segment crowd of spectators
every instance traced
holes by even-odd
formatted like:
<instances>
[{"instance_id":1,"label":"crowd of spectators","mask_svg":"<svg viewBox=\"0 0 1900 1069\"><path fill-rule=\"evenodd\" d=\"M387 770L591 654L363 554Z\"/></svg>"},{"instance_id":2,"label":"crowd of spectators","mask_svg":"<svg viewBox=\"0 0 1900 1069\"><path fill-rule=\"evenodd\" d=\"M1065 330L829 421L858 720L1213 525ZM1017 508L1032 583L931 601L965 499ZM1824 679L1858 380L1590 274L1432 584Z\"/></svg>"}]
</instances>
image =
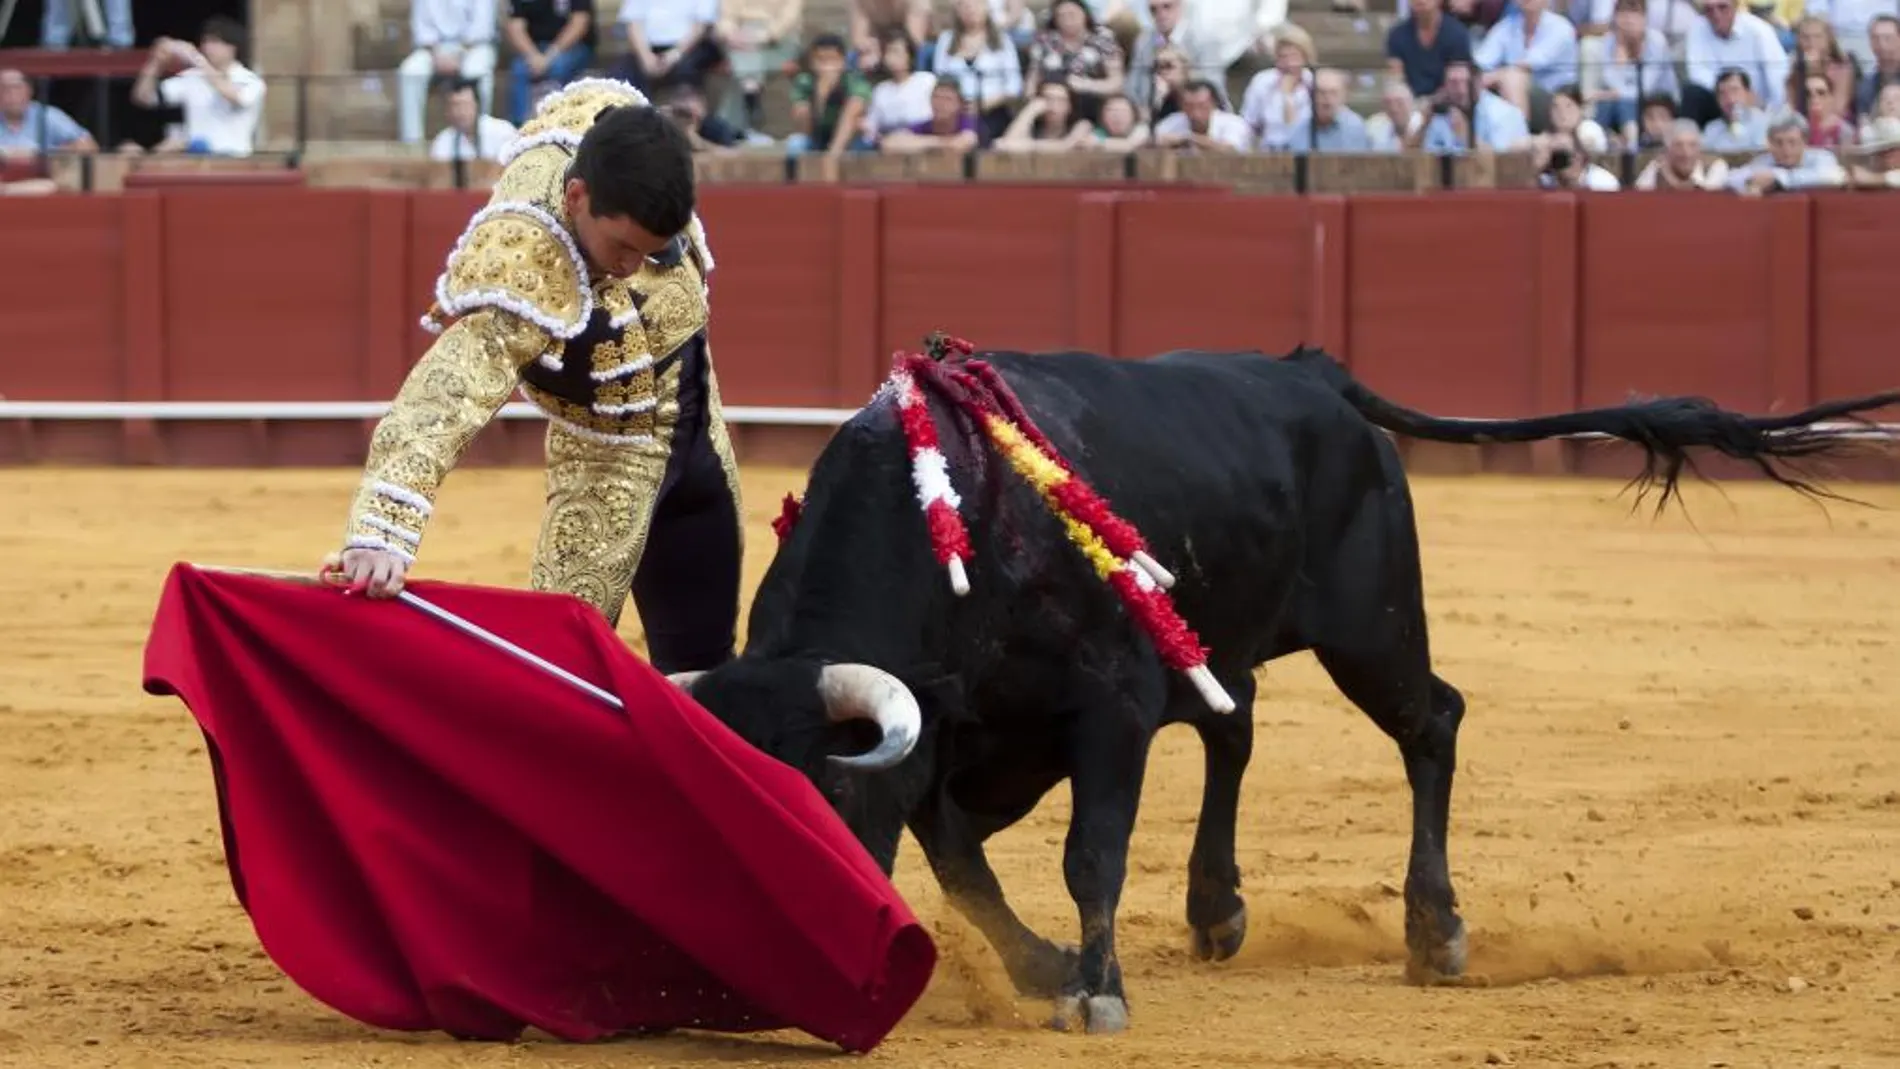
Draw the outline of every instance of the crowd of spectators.
<instances>
[{"instance_id":1,"label":"crowd of spectators","mask_svg":"<svg viewBox=\"0 0 1900 1069\"><path fill-rule=\"evenodd\" d=\"M956 0L942 13L928 0L852 0L846 26L807 26L803 0L621 0L609 21L597 17L594 0L412 0L409 51L394 73L397 139L438 159L497 159L542 95L589 73L617 76L644 88L708 153L1071 153L1157 148L1192 153L1527 153L1546 187L1613 191L1622 184L1610 168L1625 151L1657 154L1634 179L1635 187L1725 189L1742 193L1851 184L1900 186L1900 0L1584 0L1402 0L1384 43L1385 69L1366 73L1324 65L1310 33L1285 18L1284 0ZM228 19L211 19L195 43L156 40L131 92L138 106L176 108L182 120L153 148L123 142L114 151L242 156L253 151L268 85L241 61L246 30ZM0 71L0 152L97 151L88 132L64 112L38 104L18 72ZM108 39L121 44L133 36L127 3L107 3ZM788 97L790 129L766 130L767 91ZM49 3L46 46L62 47L71 30ZM1356 85L1378 90L1378 103L1361 114L1350 106ZM425 133L431 96L441 101L434 136ZM1360 0L1334 0L1338 11L1358 11ZM1732 168L1720 156L1754 155ZM495 92L505 58L506 92Z\"/></svg>"}]
</instances>

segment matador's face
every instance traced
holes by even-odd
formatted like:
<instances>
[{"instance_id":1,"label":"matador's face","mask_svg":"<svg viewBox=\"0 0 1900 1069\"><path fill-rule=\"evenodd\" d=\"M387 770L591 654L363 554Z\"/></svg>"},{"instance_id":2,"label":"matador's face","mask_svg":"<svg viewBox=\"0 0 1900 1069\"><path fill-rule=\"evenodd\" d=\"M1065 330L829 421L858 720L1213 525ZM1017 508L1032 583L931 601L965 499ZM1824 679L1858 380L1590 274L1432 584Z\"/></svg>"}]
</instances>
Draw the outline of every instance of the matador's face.
<instances>
[{"instance_id":1,"label":"matador's face","mask_svg":"<svg viewBox=\"0 0 1900 1069\"><path fill-rule=\"evenodd\" d=\"M577 242L591 269L598 274L629 277L636 273L645 259L664 251L673 236L656 236L626 216L598 216L594 214L585 182L571 177L565 187L565 200Z\"/></svg>"}]
</instances>

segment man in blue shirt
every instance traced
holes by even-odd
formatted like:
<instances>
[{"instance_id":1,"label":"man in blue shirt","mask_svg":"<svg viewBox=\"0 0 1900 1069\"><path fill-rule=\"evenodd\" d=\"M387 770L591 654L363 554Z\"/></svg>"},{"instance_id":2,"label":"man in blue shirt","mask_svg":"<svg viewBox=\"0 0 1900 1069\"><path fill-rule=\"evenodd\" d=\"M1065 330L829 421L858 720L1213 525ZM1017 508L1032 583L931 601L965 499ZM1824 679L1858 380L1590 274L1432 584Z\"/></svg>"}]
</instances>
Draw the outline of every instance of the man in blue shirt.
<instances>
[{"instance_id":1,"label":"man in blue shirt","mask_svg":"<svg viewBox=\"0 0 1900 1069\"><path fill-rule=\"evenodd\" d=\"M89 153L97 150L96 142L85 129L63 110L34 102L32 85L19 70L0 70L0 155L10 159L33 159L47 152L61 151Z\"/></svg>"}]
</instances>

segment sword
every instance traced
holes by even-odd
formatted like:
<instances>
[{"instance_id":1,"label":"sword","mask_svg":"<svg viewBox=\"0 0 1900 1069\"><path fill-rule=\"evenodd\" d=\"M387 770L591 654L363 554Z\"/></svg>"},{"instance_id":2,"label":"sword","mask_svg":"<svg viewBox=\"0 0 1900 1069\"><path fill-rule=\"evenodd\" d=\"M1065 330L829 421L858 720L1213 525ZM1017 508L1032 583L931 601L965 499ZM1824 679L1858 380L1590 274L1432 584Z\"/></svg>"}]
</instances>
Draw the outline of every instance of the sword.
<instances>
[{"instance_id":1,"label":"sword","mask_svg":"<svg viewBox=\"0 0 1900 1069\"><path fill-rule=\"evenodd\" d=\"M407 590L397 593L397 600L479 641L570 685L618 711L625 712L625 704L619 697L493 632ZM193 564L201 571L267 578L308 586L335 587L318 577L303 573L276 570Z\"/></svg>"}]
</instances>

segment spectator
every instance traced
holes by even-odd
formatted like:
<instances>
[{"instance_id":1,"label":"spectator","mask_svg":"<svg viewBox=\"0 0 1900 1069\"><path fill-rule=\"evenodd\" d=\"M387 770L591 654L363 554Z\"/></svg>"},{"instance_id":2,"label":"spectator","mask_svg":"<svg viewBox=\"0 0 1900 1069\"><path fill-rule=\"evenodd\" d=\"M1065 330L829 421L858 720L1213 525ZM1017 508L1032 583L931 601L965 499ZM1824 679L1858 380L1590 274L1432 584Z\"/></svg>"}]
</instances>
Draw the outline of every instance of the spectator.
<instances>
[{"instance_id":1,"label":"spectator","mask_svg":"<svg viewBox=\"0 0 1900 1069\"><path fill-rule=\"evenodd\" d=\"M626 81L651 94L662 86L685 84L700 87L711 68L721 62L724 55L714 32L719 20L719 0L622 0L618 23L628 43L628 52L620 67Z\"/></svg>"},{"instance_id":2,"label":"spectator","mask_svg":"<svg viewBox=\"0 0 1900 1069\"><path fill-rule=\"evenodd\" d=\"M1437 154L1462 154L1476 145L1494 152L1514 151L1530 144L1530 133L1527 120L1523 113L1496 94L1479 86L1469 65L1454 64L1447 69L1446 79L1433 105L1433 116L1427 123L1421 146L1425 151Z\"/></svg>"},{"instance_id":3,"label":"spectator","mask_svg":"<svg viewBox=\"0 0 1900 1069\"><path fill-rule=\"evenodd\" d=\"M1513 6L1473 49L1473 62L1484 74L1484 85L1514 105L1527 116L1534 131L1544 128L1549 94L1564 85L1577 83L1579 73L1577 37L1574 27L1564 16L1548 10L1548 0L1517 0Z\"/></svg>"},{"instance_id":4,"label":"spectator","mask_svg":"<svg viewBox=\"0 0 1900 1069\"><path fill-rule=\"evenodd\" d=\"M1824 18L1832 29L1844 51L1865 68L1873 66L1877 58L1871 47L1872 22L1881 17L1900 17L1900 4L1893 0L1807 0L1804 14Z\"/></svg>"},{"instance_id":5,"label":"spectator","mask_svg":"<svg viewBox=\"0 0 1900 1069\"><path fill-rule=\"evenodd\" d=\"M1702 0L1646 0L1646 24L1662 32L1674 55L1679 57L1683 54L1689 32L1705 21L1700 7Z\"/></svg>"},{"instance_id":6,"label":"spectator","mask_svg":"<svg viewBox=\"0 0 1900 1069\"><path fill-rule=\"evenodd\" d=\"M1113 34L1097 23L1093 14L1081 0L1053 0L1045 30L1037 36L1032 47L1027 90L1039 97L1038 87L1043 80L1062 79L1069 89L1077 119L1091 121L1098 115L1101 99L1122 89L1124 74L1123 53Z\"/></svg>"},{"instance_id":7,"label":"spectator","mask_svg":"<svg viewBox=\"0 0 1900 1069\"><path fill-rule=\"evenodd\" d=\"M853 145L872 94L870 82L860 71L847 67L845 42L836 34L821 34L813 40L807 50L803 70L794 78L791 90L792 114L795 131L786 141L789 154L821 152L836 158Z\"/></svg>"},{"instance_id":8,"label":"spectator","mask_svg":"<svg viewBox=\"0 0 1900 1069\"><path fill-rule=\"evenodd\" d=\"M1796 47L1791 55L1791 65L1785 87L1785 98L1789 110L1806 115L1810 110L1806 92L1811 78L1821 78L1831 86L1830 97L1844 118L1852 119L1852 105L1860 75L1856 64L1842 49L1831 28L1825 20L1810 16L1796 22Z\"/></svg>"},{"instance_id":9,"label":"spectator","mask_svg":"<svg viewBox=\"0 0 1900 1069\"><path fill-rule=\"evenodd\" d=\"M886 31L881 43L882 59L863 123L864 141L874 146L886 132L903 129L928 121L932 113L932 91L937 79L931 72L915 69L916 46L901 29Z\"/></svg>"},{"instance_id":10,"label":"spectator","mask_svg":"<svg viewBox=\"0 0 1900 1069\"><path fill-rule=\"evenodd\" d=\"M479 103L479 87L474 79L462 78L450 84L445 93L446 124L430 144L430 159L440 162L475 159L499 162L502 151L518 137L517 128L506 120L483 113Z\"/></svg>"},{"instance_id":11,"label":"spectator","mask_svg":"<svg viewBox=\"0 0 1900 1069\"><path fill-rule=\"evenodd\" d=\"M1366 119L1366 127L1372 150L1378 152L1400 152L1416 147L1420 144L1425 126L1425 115L1419 110L1416 99L1403 78L1394 76L1386 79L1382 95L1382 111Z\"/></svg>"},{"instance_id":12,"label":"spectator","mask_svg":"<svg viewBox=\"0 0 1900 1069\"><path fill-rule=\"evenodd\" d=\"M1414 0L1407 17L1393 25L1386 36L1385 49L1389 72L1403 77L1411 93L1417 98L1431 97L1442 86L1447 68L1454 63L1472 62L1472 45L1470 33L1458 19L1445 17L1442 0Z\"/></svg>"},{"instance_id":13,"label":"spectator","mask_svg":"<svg viewBox=\"0 0 1900 1069\"><path fill-rule=\"evenodd\" d=\"M1856 89L1854 114L1864 119L1874 114L1876 100L1885 85L1900 84L1900 17L1883 15L1873 20L1869 28L1871 60L1865 65L1869 68Z\"/></svg>"},{"instance_id":14,"label":"spectator","mask_svg":"<svg viewBox=\"0 0 1900 1069\"><path fill-rule=\"evenodd\" d=\"M1677 190L1719 190L1725 188L1728 171L1727 162L1721 159L1705 160L1703 156L1701 132L1692 120L1675 120L1667 137L1664 152L1648 164L1635 181L1634 188L1640 190L1672 189Z\"/></svg>"},{"instance_id":15,"label":"spectator","mask_svg":"<svg viewBox=\"0 0 1900 1069\"><path fill-rule=\"evenodd\" d=\"M1854 144L1856 131L1853 124L1842 112L1843 101L1838 97L1828 79L1817 73L1809 77L1808 82L1801 95L1805 104L1805 117L1809 128L1809 144L1814 147L1833 149Z\"/></svg>"},{"instance_id":16,"label":"spectator","mask_svg":"<svg viewBox=\"0 0 1900 1069\"><path fill-rule=\"evenodd\" d=\"M599 33L594 22L594 0L509 0L509 15L504 31L514 54L511 63L511 120L517 127L529 121L534 94L567 85L592 63Z\"/></svg>"},{"instance_id":17,"label":"spectator","mask_svg":"<svg viewBox=\"0 0 1900 1069\"><path fill-rule=\"evenodd\" d=\"M1348 89L1346 74L1331 68L1317 71L1314 80L1312 114L1294 127L1289 138L1289 149L1295 153L1320 152L1360 153L1372 151L1372 144L1363 119L1345 106Z\"/></svg>"},{"instance_id":18,"label":"spectator","mask_svg":"<svg viewBox=\"0 0 1900 1069\"><path fill-rule=\"evenodd\" d=\"M1640 117L1641 125L1637 142L1640 148L1658 148L1666 144L1673 128L1680 118L1677 102L1667 95L1654 94L1644 98Z\"/></svg>"},{"instance_id":19,"label":"spectator","mask_svg":"<svg viewBox=\"0 0 1900 1069\"><path fill-rule=\"evenodd\" d=\"M668 114L685 134L696 152L719 154L731 153L735 146L746 139L743 131L711 112L703 92L691 84L677 83L664 91L662 105Z\"/></svg>"},{"instance_id":20,"label":"spectator","mask_svg":"<svg viewBox=\"0 0 1900 1069\"><path fill-rule=\"evenodd\" d=\"M1157 123L1153 128L1155 144L1180 150L1224 154L1250 151L1255 143L1252 130L1241 117L1218 106L1218 96L1212 82L1196 77L1183 86L1180 110Z\"/></svg>"},{"instance_id":21,"label":"spectator","mask_svg":"<svg viewBox=\"0 0 1900 1069\"><path fill-rule=\"evenodd\" d=\"M1602 156L1608 149L1607 136L1602 127L1592 119L1585 118L1580 91L1574 86L1564 86L1552 94L1549 116L1550 133L1570 135L1577 144L1594 157Z\"/></svg>"},{"instance_id":22,"label":"spectator","mask_svg":"<svg viewBox=\"0 0 1900 1069\"><path fill-rule=\"evenodd\" d=\"M73 35L73 6L79 0L45 0L42 18L41 47L49 50L64 51L70 47ZM136 43L131 0L104 0L105 44L113 49L132 49Z\"/></svg>"},{"instance_id":23,"label":"spectator","mask_svg":"<svg viewBox=\"0 0 1900 1069\"><path fill-rule=\"evenodd\" d=\"M411 0L411 29L413 50L398 67L400 141L409 145L422 140L424 103L431 81L456 77L473 81L479 91L479 114L487 114L491 110L497 19L495 0Z\"/></svg>"},{"instance_id":24,"label":"spectator","mask_svg":"<svg viewBox=\"0 0 1900 1069\"><path fill-rule=\"evenodd\" d=\"M156 40L131 92L134 103L147 108L165 106L181 108L184 114L183 132L170 134L152 151L247 157L251 155L266 93L264 80L237 60L247 38L243 27L228 17L216 16L206 21L198 46L164 36ZM182 64L186 69L159 82L159 72L169 64Z\"/></svg>"},{"instance_id":25,"label":"spectator","mask_svg":"<svg viewBox=\"0 0 1900 1069\"><path fill-rule=\"evenodd\" d=\"M89 133L62 109L33 101L33 86L19 70L0 70L0 160L26 160L36 158L46 151L89 153L97 151L98 146Z\"/></svg>"},{"instance_id":26,"label":"spectator","mask_svg":"<svg viewBox=\"0 0 1900 1069\"><path fill-rule=\"evenodd\" d=\"M1123 90L1139 110L1149 110L1153 105L1156 57L1165 49L1170 48L1185 58L1193 76L1211 78L1219 74L1219 68L1213 66L1212 57L1196 47L1183 16L1183 7L1189 0L1148 0L1147 4L1153 25L1136 34Z\"/></svg>"},{"instance_id":27,"label":"spectator","mask_svg":"<svg viewBox=\"0 0 1900 1069\"><path fill-rule=\"evenodd\" d=\"M929 99L929 116L924 120L889 132L880 140L880 150L890 153L950 152L965 153L976 149L979 140L976 121L968 112L959 83L953 80L937 81L931 88Z\"/></svg>"},{"instance_id":28,"label":"spectator","mask_svg":"<svg viewBox=\"0 0 1900 1069\"><path fill-rule=\"evenodd\" d=\"M905 32L912 41L929 41L933 38L934 20L930 0L851 0L849 30L851 46L859 55L861 70L873 68L880 53L879 44L885 34L895 31ZM928 69L932 56L927 58L917 66Z\"/></svg>"},{"instance_id":29,"label":"spectator","mask_svg":"<svg viewBox=\"0 0 1900 1069\"><path fill-rule=\"evenodd\" d=\"M1148 115L1150 122L1157 122L1179 110L1181 89L1190 78L1190 63L1185 54L1169 46L1158 53L1155 68L1155 86L1151 94L1152 103Z\"/></svg>"},{"instance_id":30,"label":"spectator","mask_svg":"<svg viewBox=\"0 0 1900 1069\"><path fill-rule=\"evenodd\" d=\"M1900 188L1900 117L1882 116L1872 122L1854 153L1858 160L1850 167L1852 185L1865 188Z\"/></svg>"},{"instance_id":31,"label":"spectator","mask_svg":"<svg viewBox=\"0 0 1900 1069\"><path fill-rule=\"evenodd\" d=\"M1759 95L1760 105L1771 114L1783 104L1789 58L1773 28L1762 19L1737 7L1738 0L1705 0L1704 18L1690 28L1685 43L1685 70L1687 82L1682 96L1684 115L1707 124L1723 113L1717 100L1718 79L1726 69L1740 69L1747 77L1747 86Z\"/></svg>"},{"instance_id":32,"label":"spectator","mask_svg":"<svg viewBox=\"0 0 1900 1069\"><path fill-rule=\"evenodd\" d=\"M738 92L727 92L721 102L721 116L726 125L735 129L756 128L761 124L764 81L797 58L804 13L803 0L721 0L718 33Z\"/></svg>"},{"instance_id":33,"label":"spectator","mask_svg":"<svg viewBox=\"0 0 1900 1069\"><path fill-rule=\"evenodd\" d=\"M1150 126L1140 121L1139 112L1131 98L1122 94L1116 94L1103 101L1101 118L1096 125L1094 147L1105 152L1126 153L1147 144L1151 138Z\"/></svg>"},{"instance_id":34,"label":"spectator","mask_svg":"<svg viewBox=\"0 0 1900 1069\"><path fill-rule=\"evenodd\" d=\"M1748 75L1738 68L1723 73L1716 86L1718 106L1722 117L1708 123L1703 132L1704 143L1714 152L1758 151L1766 146L1769 124L1768 112L1756 106Z\"/></svg>"},{"instance_id":35,"label":"spectator","mask_svg":"<svg viewBox=\"0 0 1900 1069\"><path fill-rule=\"evenodd\" d=\"M1615 192L1620 190L1620 184L1614 175L1594 162L1593 154L1568 133L1553 133L1533 151L1533 157L1539 166L1538 184L1541 188L1570 191Z\"/></svg>"},{"instance_id":36,"label":"spectator","mask_svg":"<svg viewBox=\"0 0 1900 1069\"><path fill-rule=\"evenodd\" d=\"M1798 116L1789 114L1777 119L1769 126L1767 141L1769 151L1732 172L1728 180L1728 188L1744 195L1757 196L1776 191L1836 187L1845 183L1846 176L1837 158L1829 150L1809 147L1807 122Z\"/></svg>"},{"instance_id":37,"label":"spectator","mask_svg":"<svg viewBox=\"0 0 1900 1069\"><path fill-rule=\"evenodd\" d=\"M1869 128L1875 122L1882 118L1900 118L1900 82L1884 87L1877 98L1873 112L1864 125Z\"/></svg>"},{"instance_id":38,"label":"spectator","mask_svg":"<svg viewBox=\"0 0 1900 1069\"><path fill-rule=\"evenodd\" d=\"M980 138L986 143L1000 136L1008 127L1015 108L1023 99L1025 90L1021 58L1011 39L1002 32L993 8L985 5L984 0L956 0L954 7L955 28L944 31L935 42L933 62L938 81L957 79L963 98L976 108Z\"/></svg>"},{"instance_id":39,"label":"spectator","mask_svg":"<svg viewBox=\"0 0 1900 1069\"><path fill-rule=\"evenodd\" d=\"M1093 129L1090 123L1076 115L1073 95L1064 81L1052 79L1041 82L1036 97L1026 105L993 147L999 151L1016 152L1054 152L1067 151L1087 143L1093 137Z\"/></svg>"},{"instance_id":40,"label":"spectator","mask_svg":"<svg viewBox=\"0 0 1900 1069\"><path fill-rule=\"evenodd\" d=\"M1599 76L1600 86L1593 95L1595 118L1601 128L1628 141L1636 141L1640 102L1659 94L1674 99L1680 92L1673 55L1662 31L1649 26L1644 0L1616 0Z\"/></svg>"},{"instance_id":41,"label":"spectator","mask_svg":"<svg viewBox=\"0 0 1900 1069\"><path fill-rule=\"evenodd\" d=\"M1274 48L1275 66L1254 75L1243 94L1241 116L1251 130L1254 143L1263 151L1275 151L1287 148L1296 125L1310 118L1312 111L1313 66L1316 61L1314 45L1306 32L1289 23L1279 27Z\"/></svg>"}]
</instances>

